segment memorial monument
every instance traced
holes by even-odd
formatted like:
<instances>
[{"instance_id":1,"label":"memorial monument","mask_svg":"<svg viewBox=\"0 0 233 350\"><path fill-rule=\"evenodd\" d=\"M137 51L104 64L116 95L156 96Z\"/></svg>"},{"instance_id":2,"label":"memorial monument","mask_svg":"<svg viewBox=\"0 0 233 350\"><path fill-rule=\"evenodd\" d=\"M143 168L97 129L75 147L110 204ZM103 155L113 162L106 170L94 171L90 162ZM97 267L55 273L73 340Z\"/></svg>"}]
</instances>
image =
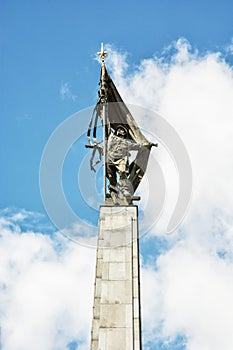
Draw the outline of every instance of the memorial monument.
<instances>
[{"instance_id":1,"label":"memorial monument","mask_svg":"<svg viewBox=\"0 0 233 350\"><path fill-rule=\"evenodd\" d=\"M103 178L104 201L100 208L100 216L98 230L93 315L91 337L91 350L138 350L142 349L141 335L140 288L139 253L138 208L133 202L141 199L135 193L145 173L151 148L158 145L148 141L139 128L128 108L122 99L106 69L105 62L106 53L102 45L100 55L102 62L98 100L92 115L87 132L88 143L85 147L93 149L89 165L94 172L98 163L102 163L104 171Z\"/></svg>"}]
</instances>

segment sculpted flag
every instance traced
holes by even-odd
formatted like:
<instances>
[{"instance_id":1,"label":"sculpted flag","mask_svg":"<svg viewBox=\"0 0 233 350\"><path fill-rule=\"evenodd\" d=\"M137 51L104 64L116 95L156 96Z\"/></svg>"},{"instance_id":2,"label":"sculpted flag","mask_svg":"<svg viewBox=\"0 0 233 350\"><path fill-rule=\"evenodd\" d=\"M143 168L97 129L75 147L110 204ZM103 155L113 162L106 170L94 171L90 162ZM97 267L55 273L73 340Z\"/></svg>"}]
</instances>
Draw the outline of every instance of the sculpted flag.
<instances>
[{"instance_id":1,"label":"sculpted flag","mask_svg":"<svg viewBox=\"0 0 233 350\"><path fill-rule=\"evenodd\" d=\"M105 136L107 140L113 132L114 134L121 125L127 130L127 139L133 143L138 145L136 158L129 164L128 175L128 179L130 182L134 193L138 186L146 170L151 147L153 144L149 142L140 130L136 122L120 95L115 85L107 71L105 65L102 65L100 80L99 98L94 111L87 135L90 145L92 142L92 137L94 143L98 144L96 137L96 128L99 117L102 121L102 125L105 125ZM103 116L103 106L105 106L104 119ZM93 129L92 136L91 138L91 130Z\"/></svg>"},{"instance_id":2,"label":"sculpted flag","mask_svg":"<svg viewBox=\"0 0 233 350\"><path fill-rule=\"evenodd\" d=\"M114 130L116 130L118 126L123 125L128 129L128 134L131 139L137 143L141 145L149 146L150 143L141 132L137 124L126 105L123 101L115 85L107 71L106 67L102 67L101 72L101 76L100 83L101 87L100 91L100 96L103 92L106 97L106 102L109 102L108 106L107 121ZM105 91L101 91L102 89Z\"/></svg>"}]
</instances>

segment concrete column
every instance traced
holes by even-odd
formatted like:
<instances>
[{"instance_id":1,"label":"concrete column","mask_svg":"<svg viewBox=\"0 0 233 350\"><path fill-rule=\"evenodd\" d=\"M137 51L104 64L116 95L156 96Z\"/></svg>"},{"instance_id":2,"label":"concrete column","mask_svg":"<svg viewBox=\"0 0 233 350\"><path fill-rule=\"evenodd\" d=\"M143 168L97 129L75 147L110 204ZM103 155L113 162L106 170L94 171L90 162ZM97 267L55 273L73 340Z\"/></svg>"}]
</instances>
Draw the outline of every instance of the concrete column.
<instances>
[{"instance_id":1,"label":"concrete column","mask_svg":"<svg viewBox=\"0 0 233 350\"><path fill-rule=\"evenodd\" d=\"M138 219L137 206L101 206L99 223L98 240L96 263L96 270L94 300L91 341L91 350L141 350L140 302L138 239Z\"/></svg>"}]
</instances>

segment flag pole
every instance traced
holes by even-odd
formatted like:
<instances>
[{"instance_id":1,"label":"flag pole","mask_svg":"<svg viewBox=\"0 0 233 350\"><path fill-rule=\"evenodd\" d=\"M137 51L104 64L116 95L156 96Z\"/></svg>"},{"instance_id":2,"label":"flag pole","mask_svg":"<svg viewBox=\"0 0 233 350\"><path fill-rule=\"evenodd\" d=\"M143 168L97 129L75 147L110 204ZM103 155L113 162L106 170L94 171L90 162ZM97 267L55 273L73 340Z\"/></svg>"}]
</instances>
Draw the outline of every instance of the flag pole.
<instances>
[{"instance_id":1,"label":"flag pole","mask_svg":"<svg viewBox=\"0 0 233 350\"><path fill-rule=\"evenodd\" d=\"M104 202L106 202L106 185L107 187L106 180L106 160L107 162L106 155L106 109L107 97L105 88L104 84L105 68L105 57L107 53L108 52L104 51L104 46L102 42L101 45L101 51L97 53L100 57L102 62L101 76L100 83L100 95L101 101L103 104L102 114L103 126L103 158L104 162L103 177L104 197Z\"/></svg>"}]
</instances>

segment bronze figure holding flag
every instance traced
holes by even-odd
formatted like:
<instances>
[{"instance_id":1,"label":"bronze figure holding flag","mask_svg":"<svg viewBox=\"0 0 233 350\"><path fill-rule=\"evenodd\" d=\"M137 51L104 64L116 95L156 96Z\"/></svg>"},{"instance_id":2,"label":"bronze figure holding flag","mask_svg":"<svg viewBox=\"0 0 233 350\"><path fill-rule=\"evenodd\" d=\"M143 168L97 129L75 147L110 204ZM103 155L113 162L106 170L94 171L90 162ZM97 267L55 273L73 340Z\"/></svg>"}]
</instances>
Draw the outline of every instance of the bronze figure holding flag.
<instances>
[{"instance_id":1,"label":"bronze figure holding flag","mask_svg":"<svg viewBox=\"0 0 233 350\"><path fill-rule=\"evenodd\" d=\"M146 170L151 147L158 145L148 141L141 131L126 105L122 99L106 69L104 60L106 55L102 45L101 51L98 53L102 60L102 65L100 79L100 88L98 93L99 97L89 124L87 133L88 143L87 148L92 148L93 152L90 161L91 169L95 171L95 167L104 157L104 187L105 203L120 205L127 205L132 204L132 201L140 199L139 197L133 196ZM97 129L100 120L103 130L103 140L97 141ZM131 161L131 150L136 154L135 158ZM95 163L96 154L98 154L98 159Z\"/></svg>"}]
</instances>

